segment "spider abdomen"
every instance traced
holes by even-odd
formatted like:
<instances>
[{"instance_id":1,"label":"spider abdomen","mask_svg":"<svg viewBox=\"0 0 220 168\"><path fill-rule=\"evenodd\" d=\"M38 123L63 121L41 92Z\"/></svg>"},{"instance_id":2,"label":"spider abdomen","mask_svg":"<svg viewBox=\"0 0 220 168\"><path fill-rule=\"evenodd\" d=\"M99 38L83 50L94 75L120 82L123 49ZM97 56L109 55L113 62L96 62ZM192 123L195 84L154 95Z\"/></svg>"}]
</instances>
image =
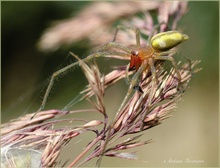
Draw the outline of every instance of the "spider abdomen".
<instances>
[{"instance_id":1,"label":"spider abdomen","mask_svg":"<svg viewBox=\"0 0 220 168\"><path fill-rule=\"evenodd\" d=\"M177 31L169 31L165 32L159 33L153 36L151 40L151 45L155 50L160 51L166 51L176 46L189 38L188 36Z\"/></svg>"}]
</instances>

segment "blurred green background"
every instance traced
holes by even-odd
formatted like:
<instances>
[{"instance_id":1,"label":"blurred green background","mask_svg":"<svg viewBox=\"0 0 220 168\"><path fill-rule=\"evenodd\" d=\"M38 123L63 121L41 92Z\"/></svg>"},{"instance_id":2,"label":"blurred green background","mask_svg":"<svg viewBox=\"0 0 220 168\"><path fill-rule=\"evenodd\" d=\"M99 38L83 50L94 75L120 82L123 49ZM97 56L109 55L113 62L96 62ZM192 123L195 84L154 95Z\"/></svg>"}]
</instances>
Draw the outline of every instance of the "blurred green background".
<instances>
[{"instance_id":1,"label":"blurred green background","mask_svg":"<svg viewBox=\"0 0 220 168\"><path fill-rule=\"evenodd\" d=\"M143 138L148 139L153 139L155 142L141 148L137 148L140 161L128 161L112 158L105 158L103 161L103 166L130 167L160 166L175 167L179 166L184 167L188 166L193 167L218 167L219 149L219 90L219 2L215 1L202 2L189 2L189 11L181 20L179 25L190 38L184 45L183 53L189 56L193 59L198 59L202 61L199 66L204 69L194 76L190 83L190 89L184 94L184 100L179 103L177 110L173 114L175 116L167 120L162 124L147 131ZM1 53L1 118L3 123L20 116L25 113L34 112L39 108L48 79L53 72L74 61L68 54L70 50L79 55L85 56L89 50L88 46L75 44L67 48L62 48L55 52L51 53L43 53L37 50L36 44L45 29L54 21L63 19L73 16L85 6L93 2L19 2L1 1L1 34L2 38ZM86 81L80 69L78 68L62 77L57 81L45 109L57 108L61 109L85 87L81 84ZM108 107L116 106L118 102L111 101L118 99L124 95L120 92L121 88L118 90L111 89L111 92L107 94L106 102ZM188 163L184 161L188 159L191 160L199 160L204 161L201 163ZM86 105L81 101L76 108ZM166 163L170 160L176 160L175 163ZM184 163L177 163L179 161ZM141 161L147 161L147 163Z\"/></svg>"}]
</instances>

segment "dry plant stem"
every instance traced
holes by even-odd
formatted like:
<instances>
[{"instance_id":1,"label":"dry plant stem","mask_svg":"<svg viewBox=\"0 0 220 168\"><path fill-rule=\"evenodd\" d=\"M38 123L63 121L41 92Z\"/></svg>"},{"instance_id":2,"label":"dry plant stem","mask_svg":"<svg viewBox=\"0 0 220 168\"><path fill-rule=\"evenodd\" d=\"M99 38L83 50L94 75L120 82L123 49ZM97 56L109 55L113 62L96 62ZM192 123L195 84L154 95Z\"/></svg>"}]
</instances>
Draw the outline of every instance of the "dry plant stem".
<instances>
[{"instance_id":1,"label":"dry plant stem","mask_svg":"<svg viewBox=\"0 0 220 168\"><path fill-rule=\"evenodd\" d=\"M101 165L102 159L105 153L106 147L110 139L110 137L111 131L114 125L114 119L113 121L109 127L109 131L108 129L106 139L104 142L104 144L101 151L101 154L98 159L96 163L96 167L100 167Z\"/></svg>"},{"instance_id":2,"label":"dry plant stem","mask_svg":"<svg viewBox=\"0 0 220 168\"><path fill-rule=\"evenodd\" d=\"M128 97L131 93L132 89L133 89L133 86L131 83L130 87L132 87L132 88L129 88L127 93L117 112L112 122L109 127L108 133L107 134L106 139L104 143L101 155L100 154L98 161L97 159L96 166L99 167L100 167L102 159L103 155L104 156L107 144L109 143L111 131L114 127L116 120L116 119L121 111L124 105L128 98ZM134 75L138 76L135 78L138 79L138 77L143 70L144 69L146 69L146 66L142 65L140 69L138 70L140 71L138 74L138 72ZM133 81L136 85L137 80ZM137 32L136 34L138 34ZM142 128L141 129L142 131Z\"/></svg>"},{"instance_id":3,"label":"dry plant stem","mask_svg":"<svg viewBox=\"0 0 220 168\"><path fill-rule=\"evenodd\" d=\"M72 167L75 166L75 164L89 151L101 138L102 140L102 136L99 136L93 140L86 148L80 155L79 153L79 156L67 167L70 168Z\"/></svg>"},{"instance_id":4,"label":"dry plant stem","mask_svg":"<svg viewBox=\"0 0 220 168\"><path fill-rule=\"evenodd\" d=\"M29 126L39 123L40 123L47 120L60 116L65 115L69 113L68 111L53 110L49 110L47 111L43 111L39 112L37 118L30 120L30 119L33 114L28 114L17 119L13 120L8 124L7 123L2 125L1 126L1 135L4 135L17 130L28 127Z\"/></svg>"},{"instance_id":5,"label":"dry plant stem","mask_svg":"<svg viewBox=\"0 0 220 168\"><path fill-rule=\"evenodd\" d=\"M73 56L78 60L79 64L84 72L84 73L87 78L89 82L91 87L92 87L95 92L97 102L100 102L96 105L94 104L96 107L104 116L105 122L103 131L104 130L105 130L107 122L108 117L105 111L105 107L102 105L104 105L103 101L104 91L104 81L100 82L99 81L101 78L99 74L99 71L95 71L98 70L94 67L92 67L93 73L92 70L90 73L90 68L85 64L83 60L82 60L76 55L72 53ZM98 140L94 140L84 151L79 155L71 165L71 166L75 164L91 147L101 138L103 137L103 135L99 135L100 138L97 138ZM98 76L97 81L95 77L95 76ZM99 107L101 104L101 110ZM93 79L93 74L94 72L94 77ZM99 90L98 88L103 88Z\"/></svg>"}]
</instances>

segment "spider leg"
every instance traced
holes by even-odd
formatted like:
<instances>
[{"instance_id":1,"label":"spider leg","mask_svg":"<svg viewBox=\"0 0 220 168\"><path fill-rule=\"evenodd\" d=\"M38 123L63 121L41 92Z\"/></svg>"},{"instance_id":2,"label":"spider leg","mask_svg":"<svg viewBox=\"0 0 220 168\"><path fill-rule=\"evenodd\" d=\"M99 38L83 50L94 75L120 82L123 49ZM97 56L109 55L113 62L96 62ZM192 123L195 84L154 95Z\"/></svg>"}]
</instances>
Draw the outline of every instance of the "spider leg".
<instances>
[{"instance_id":1,"label":"spider leg","mask_svg":"<svg viewBox=\"0 0 220 168\"><path fill-rule=\"evenodd\" d=\"M107 50L107 48L112 48L110 47L120 49L123 51L125 51L125 52L130 54L131 53L131 49L122 45L115 42L109 42L105 44L104 44L99 51L102 52Z\"/></svg>"},{"instance_id":2,"label":"spider leg","mask_svg":"<svg viewBox=\"0 0 220 168\"><path fill-rule=\"evenodd\" d=\"M108 48L112 48L110 47L121 49L121 50L127 52L125 53L128 53L123 56L128 56L128 54L130 54L132 50L129 48L114 42L109 42L104 45L102 47L100 51L104 51ZM129 65L130 65L129 63L126 67L126 81L129 85L130 84L130 80L129 76L128 72L129 74Z\"/></svg>"},{"instance_id":3,"label":"spider leg","mask_svg":"<svg viewBox=\"0 0 220 168\"><path fill-rule=\"evenodd\" d=\"M116 36L117 38L118 31L122 29L123 30L130 30L135 32L136 38L136 43L139 48L140 46L140 32L138 28L134 27L130 26L132 27L122 26L124 25L119 25L116 27L116 31L113 39L113 42L116 41Z\"/></svg>"},{"instance_id":4,"label":"spider leg","mask_svg":"<svg viewBox=\"0 0 220 168\"><path fill-rule=\"evenodd\" d=\"M168 55L170 54L174 54L178 52L175 50L170 50L172 51L167 51L155 54L154 59L157 60L166 60L171 61L172 64L176 72L177 76L179 82L178 83L177 89L180 90L181 82L181 76L178 70L177 64L173 57ZM156 69L154 65L153 59L149 59L148 61L149 61L148 63L151 69L152 77L152 86L149 95L148 108L149 109L151 106L153 98L155 93L155 89L157 88L157 82ZM144 113L143 119L142 126L141 124L140 130L143 130L144 124L144 118L145 120L147 113L148 115L148 110ZM190 59L184 56L189 62L190 65L191 63Z\"/></svg>"},{"instance_id":5,"label":"spider leg","mask_svg":"<svg viewBox=\"0 0 220 168\"><path fill-rule=\"evenodd\" d=\"M147 105L148 109L149 109L152 103L153 98L156 90L157 88L157 82L156 69L154 65L154 62L152 58L148 60L148 63L150 67L152 75L152 78L151 87L148 99L148 103ZM141 132L143 129L144 125L144 121L149 111L148 110L146 111L145 112L142 119L142 124L140 128Z\"/></svg>"},{"instance_id":6,"label":"spider leg","mask_svg":"<svg viewBox=\"0 0 220 168\"><path fill-rule=\"evenodd\" d=\"M141 66L132 78L130 82L130 84L126 95L119 108L116 114L117 117L118 114L122 109L127 100L134 89L134 88L137 84L138 79L139 77L146 68L148 64L147 63L143 63Z\"/></svg>"},{"instance_id":7,"label":"spider leg","mask_svg":"<svg viewBox=\"0 0 220 168\"><path fill-rule=\"evenodd\" d=\"M166 55L173 54L171 55L178 53L180 53L178 50L169 50L171 51L160 52L162 53L158 53L156 54L160 56L159 57L164 56L167 57L171 57L171 59L174 59L170 56L168 56ZM189 70L191 73L192 69L191 71L192 60L185 55L185 54L182 53L180 54L185 60L186 58L187 63L188 61L189 66ZM175 60L174 60L172 61L171 61L174 67L175 69L175 64L177 64L172 62L175 62ZM170 59L166 59L165 60L169 60ZM158 58L158 59L159 61L160 59ZM165 59L162 59L161 60L163 60ZM177 70L176 72L178 73ZM154 58L156 59L157 59L157 58Z\"/></svg>"},{"instance_id":8,"label":"spider leg","mask_svg":"<svg viewBox=\"0 0 220 168\"><path fill-rule=\"evenodd\" d=\"M177 75L177 77L179 82L178 83L178 88L177 86L178 90L180 88L181 80L181 76L178 70L177 64L173 57L171 56L169 56L169 54L173 54L172 55L178 52L174 50L170 50L172 51L169 51L158 53L157 54L155 57L156 60L167 60L171 62L172 63Z\"/></svg>"},{"instance_id":9,"label":"spider leg","mask_svg":"<svg viewBox=\"0 0 220 168\"><path fill-rule=\"evenodd\" d=\"M189 67L188 65L189 69L189 71L192 75L192 68L191 70L192 64L192 60L185 55L186 54L181 53L181 55L188 61Z\"/></svg>"},{"instance_id":10,"label":"spider leg","mask_svg":"<svg viewBox=\"0 0 220 168\"><path fill-rule=\"evenodd\" d=\"M34 117L37 113L38 111L42 111L44 108L47 101L48 97L53 85L56 78L63 73L76 66L77 64L78 66L78 62L74 62L76 63L73 63L53 73L52 75L49 83L43 98L43 100L40 107L36 113L31 117L31 119L34 118Z\"/></svg>"},{"instance_id":11,"label":"spider leg","mask_svg":"<svg viewBox=\"0 0 220 168\"><path fill-rule=\"evenodd\" d=\"M44 95L43 100L40 107L36 113L30 118L33 119L34 117L37 113L37 112L42 111L45 107L45 105L47 101L49 95L56 79L62 74L73 68L74 68L74 67L79 65L79 64L78 60L77 62L71 64L53 73L51 77L50 81L47 87L46 91ZM126 56L123 53L119 52L99 52L92 54L83 59L84 60L81 60L86 62L94 58L99 57L103 57L107 55L113 55ZM75 54L74 55L71 51L70 53L73 57Z\"/></svg>"},{"instance_id":12,"label":"spider leg","mask_svg":"<svg viewBox=\"0 0 220 168\"><path fill-rule=\"evenodd\" d=\"M126 67L126 80L127 84L130 84L129 72L130 62Z\"/></svg>"}]
</instances>

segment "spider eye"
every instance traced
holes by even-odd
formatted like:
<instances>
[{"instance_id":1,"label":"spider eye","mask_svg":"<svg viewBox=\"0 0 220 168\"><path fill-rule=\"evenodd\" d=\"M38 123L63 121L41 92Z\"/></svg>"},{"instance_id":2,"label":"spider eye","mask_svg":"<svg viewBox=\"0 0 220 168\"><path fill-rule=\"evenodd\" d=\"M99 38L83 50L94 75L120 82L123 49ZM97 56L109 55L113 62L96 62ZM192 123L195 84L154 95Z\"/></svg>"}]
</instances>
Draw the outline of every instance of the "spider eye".
<instances>
[{"instance_id":1,"label":"spider eye","mask_svg":"<svg viewBox=\"0 0 220 168\"><path fill-rule=\"evenodd\" d=\"M131 54L134 56L138 56L139 52L138 54L138 51L131 51Z\"/></svg>"}]
</instances>

